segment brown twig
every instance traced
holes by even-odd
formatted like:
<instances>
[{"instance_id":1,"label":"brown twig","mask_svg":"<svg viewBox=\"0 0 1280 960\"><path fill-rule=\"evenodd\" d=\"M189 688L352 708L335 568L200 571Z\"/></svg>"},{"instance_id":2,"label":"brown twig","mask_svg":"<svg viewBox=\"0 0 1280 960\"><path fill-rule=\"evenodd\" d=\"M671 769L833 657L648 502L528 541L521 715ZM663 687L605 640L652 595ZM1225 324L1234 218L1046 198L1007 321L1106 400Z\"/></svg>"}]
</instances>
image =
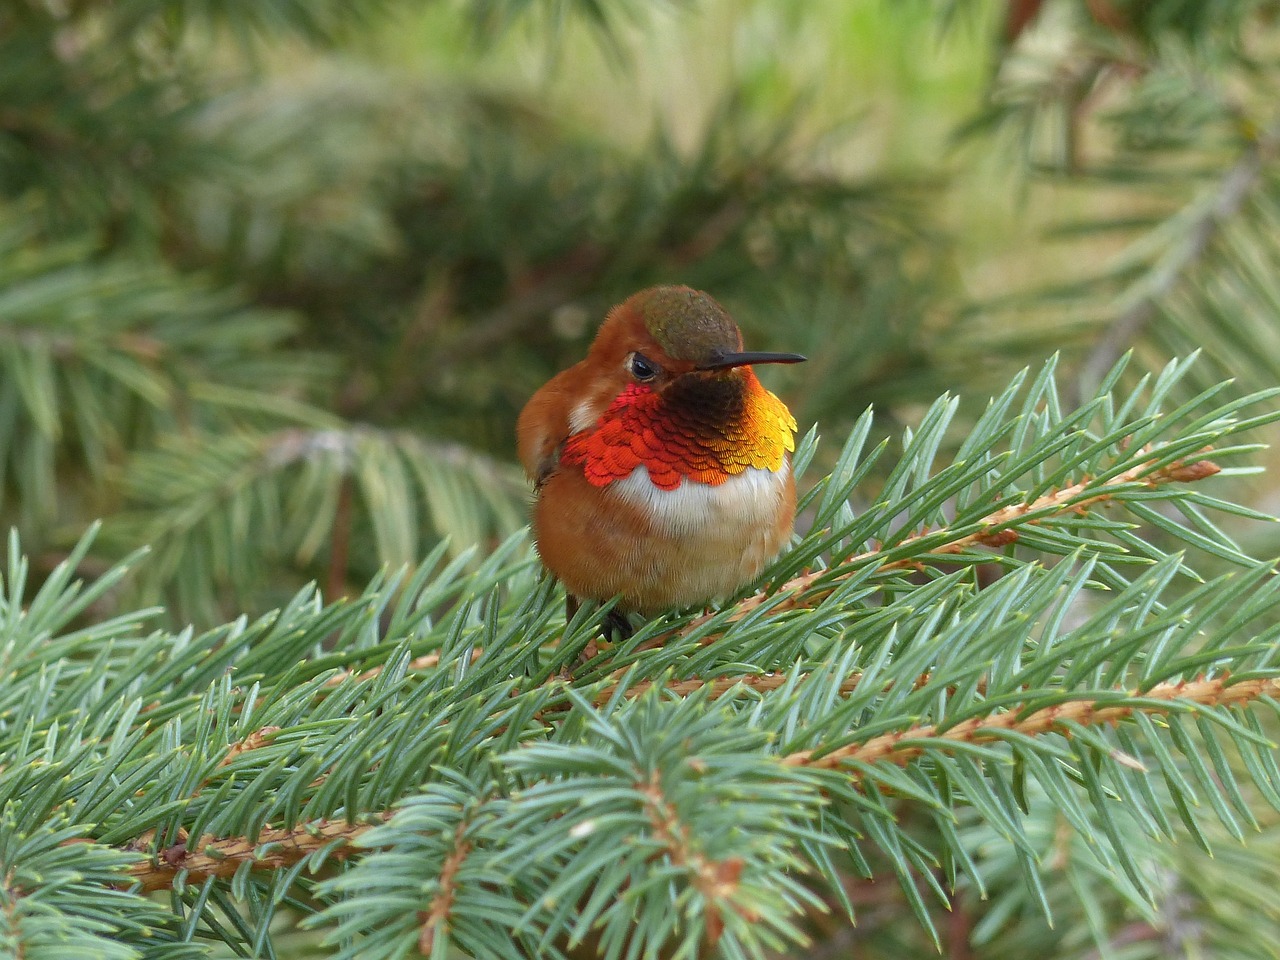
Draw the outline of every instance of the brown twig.
<instances>
[{"instance_id":1,"label":"brown twig","mask_svg":"<svg viewBox=\"0 0 1280 960\"><path fill-rule=\"evenodd\" d=\"M19 917L21 909L21 902L26 893L16 882L13 868L10 868L0 879L5 895L0 900L0 913L5 919L5 930L21 930ZM26 960L27 955L24 936L12 937L10 942L15 944L14 960Z\"/></svg>"},{"instance_id":2,"label":"brown twig","mask_svg":"<svg viewBox=\"0 0 1280 960\"><path fill-rule=\"evenodd\" d=\"M657 841L662 845L673 865L688 871L692 885L705 898L706 939L713 946L721 937L724 927L723 909L727 908L753 923L757 916L751 908L733 901L744 864L741 858L733 857L723 860L710 860L691 844L688 826L681 822L675 810L666 799L662 791L659 773L654 770L647 780L636 784L645 799L645 812Z\"/></svg>"},{"instance_id":3,"label":"brown twig","mask_svg":"<svg viewBox=\"0 0 1280 960\"><path fill-rule=\"evenodd\" d=\"M1205 257L1220 230L1241 208L1254 188L1265 179L1266 166L1273 162L1280 151L1280 123L1245 144L1236 163L1226 173L1215 195L1193 222L1186 241L1178 251L1158 266L1147 289L1112 321L1085 361L1079 379L1079 388L1082 394L1097 384L1125 351L1157 315L1161 301L1172 293L1188 272ZM1096 4L1101 8L1110 4Z\"/></svg>"},{"instance_id":4,"label":"brown twig","mask_svg":"<svg viewBox=\"0 0 1280 960\"><path fill-rule=\"evenodd\" d=\"M991 716L973 718L942 730L933 724L916 727L822 753L814 750L796 752L781 758L785 765L827 769L841 768L851 764L889 763L904 765L925 751L916 741L977 743L1001 740L1006 733L1036 736L1077 725L1114 724L1138 712L1166 714L1182 703L1219 706L1245 704L1263 697L1280 699L1280 678L1254 679L1232 683L1225 677L1159 684L1146 691L1133 691L1127 695L1142 702L1113 705L1085 699L1064 702L1027 713L1015 709ZM327 844L341 841L330 854L340 859L353 854L352 840L388 819L390 814L380 814L372 822L320 821L288 829L263 830L255 842L243 837L203 838L196 844L179 843L159 852L154 860L134 865L128 873L147 890L166 889L182 870L195 883L211 876L228 880L246 860L256 869L286 869ZM680 825L655 782L641 784L648 800L650 818L658 837L676 864L687 867L707 899L730 897L737 881L733 860L709 861L689 848ZM715 925L708 912L708 933ZM137 841L128 848L137 849L144 844Z\"/></svg>"},{"instance_id":5,"label":"brown twig","mask_svg":"<svg viewBox=\"0 0 1280 960\"><path fill-rule=\"evenodd\" d=\"M346 595L349 548L353 522L353 511L355 491L355 479L348 471L341 478L333 517L330 555L326 578L326 598L330 602Z\"/></svg>"},{"instance_id":6,"label":"brown twig","mask_svg":"<svg viewBox=\"0 0 1280 960\"><path fill-rule=\"evenodd\" d=\"M383 666L376 666L364 671L344 670L327 679L324 687L334 687L351 680L360 682L372 679L380 675L383 670ZM441 654L433 652L413 659L407 665L407 670L416 671L432 669L439 666ZM473 664L484 654L482 649L476 648L471 651L470 660Z\"/></svg>"},{"instance_id":7,"label":"brown twig","mask_svg":"<svg viewBox=\"0 0 1280 960\"><path fill-rule=\"evenodd\" d=\"M437 890L427 909L420 914L423 924L419 938L419 950L422 955L431 956L437 931L442 930L447 933L448 918L455 900L457 875L472 847L465 837L468 823L465 819L460 821L455 831L453 848L444 861Z\"/></svg>"},{"instance_id":8,"label":"brown twig","mask_svg":"<svg viewBox=\"0 0 1280 960\"><path fill-rule=\"evenodd\" d=\"M769 673L719 677L708 680L697 678L667 681L665 688L680 697L688 696L704 688L710 688L709 699L718 699L736 687L741 686L760 692L769 692L780 688L788 682L788 675L781 673ZM628 688L623 695L627 699L634 699L644 694L654 685L651 681L643 681ZM595 695L595 705L604 705L614 696L618 688L616 683L604 688ZM858 685L861 676L855 675L840 682L840 694L850 694Z\"/></svg>"},{"instance_id":9,"label":"brown twig","mask_svg":"<svg viewBox=\"0 0 1280 960\"><path fill-rule=\"evenodd\" d=\"M591 283L596 277L595 270L605 258L605 251L590 243L584 242L556 263L542 270L512 279L509 294L500 305L484 314L470 318L465 329L437 345L435 363L440 364L454 363L463 358L476 356L484 351L511 340L555 308L572 300L591 288Z\"/></svg>"},{"instance_id":10,"label":"brown twig","mask_svg":"<svg viewBox=\"0 0 1280 960\"><path fill-rule=\"evenodd\" d=\"M197 843L179 842L157 853L155 859L132 865L128 872L132 880L140 883L144 892L170 888L178 874L185 871L189 881L199 883L210 877L229 880L246 861L255 869L280 869L292 866L321 848L337 842L330 855L340 860L354 853L352 840L388 819L390 814L374 815L374 822L356 823L344 820L322 820L286 829L264 829L254 841L244 837L215 838L202 836Z\"/></svg>"},{"instance_id":11,"label":"brown twig","mask_svg":"<svg viewBox=\"0 0 1280 960\"><path fill-rule=\"evenodd\" d=\"M387 817L381 814L373 824L325 820L290 829L264 830L254 842L244 837L202 838L196 843L179 842L158 853L154 861L135 865L129 873L147 890L166 889L182 870L197 883L207 877L230 878L244 861L264 870L289 866L337 839L334 857L348 856L354 839ZM973 742L998 739L1008 730L1030 735L1048 732L1068 724L1112 723L1129 716L1136 710L1167 710L1150 705L1102 706L1089 699L1062 703L1024 715L1017 710L969 720L943 730L929 724L823 753L804 751L782 758L786 764L831 768L851 763L890 762L902 765L922 753L922 748L903 741L928 739ZM1013 523L1033 522L1070 509L1078 510L1113 497L1112 488L1139 481L1154 487L1164 482L1200 480L1220 470L1210 460L1187 464L1178 462L1152 470L1149 463L1131 468L1096 487L1086 480L1026 503L1004 507L983 519L976 529L924 551L929 556L953 555L978 545L993 546L1008 542ZM1239 703L1280 693L1280 679L1244 681L1233 685L1225 678L1164 684L1131 696L1170 702ZM671 681L666 686L681 697L709 685L715 698L740 685L767 693L787 683L782 673ZM680 855L707 891L726 897L736 882L730 860L720 864L691 860L687 852ZM783 610L808 605L828 595L843 574L818 591L811 589L826 572L802 574L783 585L781 591L790 594L780 605ZM659 793L651 795L651 813L669 850L679 846L680 835ZM270 741L276 730L264 727L230 748L223 764ZM327 686L372 678L382 671L380 667L361 672L347 671L329 679ZM731 619L739 619L768 599L762 593L741 602ZM430 669L439 665L440 655L434 652L410 661L410 669ZM917 564L916 556L882 563L881 570ZM652 683L647 680L627 690L627 698L641 695ZM423 936L442 923L429 910ZM851 692L858 683L856 675L841 682L841 692ZM722 923L722 915L708 913L708 932ZM600 703L616 693L616 683L597 694ZM851 557L853 562L876 558L878 550ZM919 541L936 533L907 537L899 546ZM451 901L441 900L444 917ZM706 620L698 620L683 629L690 630ZM475 649L472 661L483 653Z\"/></svg>"},{"instance_id":12,"label":"brown twig","mask_svg":"<svg viewBox=\"0 0 1280 960\"><path fill-rule=\"evenodd\" d=\"M921 556L938 557L958 554L977 546L995 549L1017 541L1016 522L1036 523L1052 515L1083 509L1114 498L1113 488L1140 481L1152 487L1171 482L1194 482L1220 473L1220 468L1209 459L1188 463L1180 461L1152 470L1149 462L1138 465L1104 482L1097 494L1076 500L1096 485L1088 479L1040 497L1031 503L1005 506L978 521L978 529L931 548L918 555L882 563L878 568L884 571L918 566ZM803 573L771 591L758 593L739 602L727 622L734 623L775 596L786 595L770 612L777 612L808 607L829 595L848 574L831 576L829 570ZM655 636L637 648L641 651L661 646L675 637L689 634L719 614L707 614L680 627ZM720 696L739 681L763 690L774 689L773 680L748 677L713 680L713 697ZM330 678L324 686L331 687L353 679L359 681L376 678L383 669L379 666L363 671L344 671ZM439 654L433 652L410 661L409 670L430 670L439 665ZM907 537L896 546L910 545L944 532L935 530ZM855 563L873 559L884 551L872 550L850 557L845 563ZM673 681L672 688L682 695L679 684L706 685L704 680ZM617 689L612 685L597 695L597 703L605 702ZM826 576L829 587L817 592L810 588ZM647 681L627 693L628 698L647 690ZM722 631L702 637L703 646L722 636ZM473 663L483 655L483 649L473 649L471 656ZM618 671L614 678L620 678L625 671Z\"/></svg>"},{"instance_id":13,"label":"brown twig","mask_svg":"<svg viewBox=\"0 0 1280 960\"><path fill-rule=\"evenodd\" d=\"M826 752L815 750L800 751L782 758L785 765L827 769L843 767L848 764L885 762L903 765L922 754L926 749L913 741L976 743L999 740L1011 732L1030 737L1068 728L1072 725L1112 724L1129 717L1135 712L1162 713L1171 711L1176 703L1187 702L1213 706L1245 703L1263 697L1276 698L1280 693L1280 678L1246 680L1232 684L1229 675L1216 678L1158 684L1149 690L1131 692L1126 696L1149 702L1138 704L1109 705L1090 699L1070 700L1027 713L1015 709L985 717L975 717L944 729L931 724L879 736L860 744L851 744Z\"/></svg>"},{"instance_id":14,"label":"brown twig","mask_svg":"<svg viewBox=\"0 0 1280 960\"><path fill-rule=\"evenodd\" d=\"M219 763L219 767L223 767L229 764L237 757L244 753L258 749L270 743L276 734L282 729L278 726L265 726L252 732L243 740L231 745L227 753Z\"/></svg>"}]
</instances>

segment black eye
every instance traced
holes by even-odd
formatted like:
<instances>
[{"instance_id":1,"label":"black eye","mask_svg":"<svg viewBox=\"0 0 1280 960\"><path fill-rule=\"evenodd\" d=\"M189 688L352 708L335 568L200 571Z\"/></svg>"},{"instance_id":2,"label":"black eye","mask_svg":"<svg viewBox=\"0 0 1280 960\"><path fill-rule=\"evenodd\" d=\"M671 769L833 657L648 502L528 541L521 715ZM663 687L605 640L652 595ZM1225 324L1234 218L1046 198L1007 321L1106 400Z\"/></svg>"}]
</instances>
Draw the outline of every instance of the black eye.
<instances>
[{"instance_id":1,"label":"black eye","mask_svg":"<svg viewBox=\"0 0 1280 960\"><path fill-rule=\"evenodd\" d=\"M629 371L636 380L643 382L651 381L657 376L659 371L657 365L639 353L631 353L627 361Z\"/></svg>"}]
</instances>

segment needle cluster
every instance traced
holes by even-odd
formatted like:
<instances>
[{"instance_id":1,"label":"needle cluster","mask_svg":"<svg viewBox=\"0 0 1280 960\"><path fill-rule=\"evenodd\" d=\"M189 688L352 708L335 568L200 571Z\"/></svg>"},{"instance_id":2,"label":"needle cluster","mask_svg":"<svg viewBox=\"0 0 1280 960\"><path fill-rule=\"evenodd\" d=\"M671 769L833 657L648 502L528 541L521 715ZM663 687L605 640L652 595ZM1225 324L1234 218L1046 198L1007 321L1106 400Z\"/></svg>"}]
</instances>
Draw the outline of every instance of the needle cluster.
<instances>
[{"instance_id":1,"label":"needle cluster","mask_svg":"<svg viewBox=\"0 0 1280 960\"><path fill-rule=\"evenodd\" d=\"M1172 401L1186 362L1118 394L1119 369L1082 409L1060 407L1052 363L998 395L952 462L933 462L955 403L943 397L906 436L872 508L854 513L848 502L888 443L867 449L869 414L804 502L813 527L754 591L718 611L661 618L580 666L599 613L585 610L565 625L554 586L542 580L520 535L471 568L439 551L415 571L377 580L361 598L324 606L307 590L279 612L198 634L150 629L151 611L82 619L133 563L86 585L74 573L89 541L23 605L27 564L13 543L0 619L0 800L0 923L10 945L83 942L100 956L195 955L209 938L258 954L319 940L343 956L753 956L807 942L831 911L851 914L878 936L863 884L892 877L924 940L949 937L939 909L964 904L991 937L1020 909L1055 919L1110 899L1149 925L1162 923L1174 838L1220 850L1223 836L1264 844L1280 794L1280 769L1265 721L1280 692L1280 586L1269 563L1250 559L1211 516L1251 513L1221 497L1254 428L1278 418L1274 393L1221 401L1218 387L1186 402ZM812 434L798 451L801 469L816 450ZM1001 910L973 906L983 893Z\"/></svg>"}]
</instances>

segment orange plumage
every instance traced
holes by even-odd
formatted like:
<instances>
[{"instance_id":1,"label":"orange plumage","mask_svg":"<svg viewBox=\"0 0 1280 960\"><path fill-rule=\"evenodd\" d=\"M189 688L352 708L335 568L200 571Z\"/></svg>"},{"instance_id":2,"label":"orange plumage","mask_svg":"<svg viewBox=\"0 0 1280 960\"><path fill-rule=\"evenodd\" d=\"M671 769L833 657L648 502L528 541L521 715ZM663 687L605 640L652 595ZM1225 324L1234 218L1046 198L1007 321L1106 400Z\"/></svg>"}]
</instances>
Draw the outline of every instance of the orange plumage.
<instances>
[{"instance_id":1,"label":"orange plumage","mask_svg":"<svg viewBox=\"0 0 1280 960\"><path fill-rule=\"evenodd\" d=\"M648 614L723 597L751 581L788 542L794 517L795 491L788 455L794 448L795 420L782 402L759 383L749 364L802 361L797 355L743 353L740 331L729 316L709 295L683 287L660 287L642 291L611 311L584 360L554 378L533 396L519 417L519 455L536 487L533 527L539 555L573 597L603 600L622 594L620 609Z\"/></svg>"},{"instance_id":2,"label":"orange plumage","mask_svg":"<svg viewBox=\"0 0 1280 960\"><path fill-rule=\"evenodd\" d=\"M776 471L782 468L786 455L794 449L795 420L783 403L763 387L749 369L742 371L743 384L726 384L727 389L710 389L707 404L702 409L664 402L663 396L642 385L630 384L601 415L594 428L569 436L562 454L562 463L581 466L588 481L598 488L624 478L641 465L647 468L649 480L660 489L675 490L684 480L716 486L752 467Z\"/></svg>"}]
</instances>

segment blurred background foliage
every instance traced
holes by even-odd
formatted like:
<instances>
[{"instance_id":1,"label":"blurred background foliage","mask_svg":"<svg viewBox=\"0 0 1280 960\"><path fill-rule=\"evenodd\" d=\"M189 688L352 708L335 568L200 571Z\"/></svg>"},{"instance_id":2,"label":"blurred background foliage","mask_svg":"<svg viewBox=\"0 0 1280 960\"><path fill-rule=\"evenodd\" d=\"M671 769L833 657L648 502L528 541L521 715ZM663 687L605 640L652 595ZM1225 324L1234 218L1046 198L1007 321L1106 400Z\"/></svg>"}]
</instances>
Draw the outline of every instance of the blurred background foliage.
<instances>
[{"instance_id":1,"label":"blurred background foliage","mask_svg":"<svg viewBox=\"0 0 1280 960\"><path fill-rule=\"evenodd\" d=\"M446 536L454 551L489 542L524 522L524 484L511 463L513 417L539 383L580 356L607 307L648 283L683 282L711 291L739 318L753 347L805 351L809 365L770 374L801 420L836 435L872 402L889 428L945 388L964 392L973 409L1009 370L1059 349L1086 391L1120 353L1135 348L1145 364L1203 347L1205 381L1230 372L1246 387L1275 383L1280 364L1279 114L1280 4L1255 0L989 0L789 5L760 0L648 3L631 0L388 0L378 3L19 0L0 9L0 511L50 567L93 517L107 519L102 560L146 542L157 552L136 589L200 623L270 606L313 578L332 596L351 592L382 565L408 563Z\"/></svg>"},{"instance_id":2,"label":"blurred background foliage","mask_svg":"<svg viewBox=\"0 0 1280 960\"><path fill-rule=\"evenodd\" d=\"M752 347L806 352L807 366L768 372L801 421L838 438L869 403L889 433L945 389L963 393L970 416L1010 371L1058 350L1084 396L1124 351L1136 351L1135 374L1198 347L1202 383L1230 374L1247 391L1280 379L1280 3L1264 0L866 0L788 5L771 0L387 0L352 4L329 0L12 0L0 7L0 511L47 574L95 517L106 521L86 573L145 543L155 552L116 604L164 601L176 620L207 624L273 606L311 579L330 597L356 593L382 565L413 562L446 537L455 555L524 524L526 488L513 463L513 420L524 401L550 374L580 358L606 308L648 283L682 282L708 290L735 313ZM1092 886L1087 836L1069 840L1047 814L1039 834L1065 865L1051 899L1072 904L1047 928L996 846L989 847L990 903L938 919L951 957L1182 957L1192 942L1212 956L1276 957L1274 939L1254 936L1257 917L1274 918L1273 883L1243 888L1238 881L1280 845L1268 824L1244 864L1171 848L1165 910ZM896 887L850 886L865 926L816 930L811 957L936 955ZM1275 492L1259 487L1255 500L1274 509Z\"/></svg>"}]
</instances>

